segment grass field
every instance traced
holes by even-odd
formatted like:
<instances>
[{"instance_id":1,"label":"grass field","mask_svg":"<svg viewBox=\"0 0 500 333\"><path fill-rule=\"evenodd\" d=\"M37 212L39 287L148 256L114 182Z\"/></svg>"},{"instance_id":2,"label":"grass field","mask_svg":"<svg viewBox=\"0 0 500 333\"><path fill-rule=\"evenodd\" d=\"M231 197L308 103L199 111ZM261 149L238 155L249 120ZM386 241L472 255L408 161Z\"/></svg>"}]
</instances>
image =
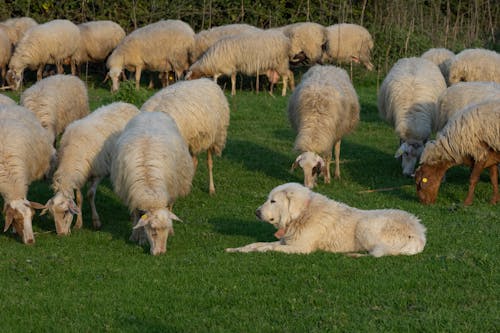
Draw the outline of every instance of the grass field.
<instances>
[{"instance_id":1,"label":"grass field","mask_svg":"<svg viewBox=\"0 0 500 333\"><path fill-rule=\"evenodd\" d=\"M148 248L129 242L131 223L127 209L114 194L108 180L98 189L97 204L103 224L101 231L92 231L89 207L84 203L84 227L67 237L56 237L53 221L46 216L34 218L36 244L27 247L9 232L0 236L0 277L1 283L0 332L498 332L500 325L500 290L499 259L500 207L488 204L491 192L488 175L484 174L476 189L475 203L469 207L462 206L468 186L468 169L461 167L451 169L434 206L423 206L418 202L412 180L401 175L401 167L393 157L398 141L391 127L380 120L377 113L375 80L359 80L354 83L362 106L360 125L342 142L341 161L341 180L328 185L320 183L316 190L332 198L362 209L397 208L416 214L427 228L427 244L423 253L415 256L352 259L340 254L319 252L308 255L290 255L273 253L232 254L223 252L226 247L234 247L257 241L273 241L273 227L256 220L254 212L273 187L286 182L303 180L299 170L290 174L290 167L297 154L292 151L294 136L286 116L287 97L244 91L229 99L231 107L231 121L226 148L221 158L216 158L213 166L217 195L209 197L205 155L201 156L191 193L177 201L173 210L184 222L175 224L175 235L169 238L166 255L150 256ZM97 85L89 88L92 109L121 97L110 95L107 89ZM30 188L29 199L43 203L52 196L48 183L36 182ZM139 105L153 91L144 91L140 94L121 92ZM384 188L396 188L389 191L364 192Z\"/></svg>"}]
</instances>

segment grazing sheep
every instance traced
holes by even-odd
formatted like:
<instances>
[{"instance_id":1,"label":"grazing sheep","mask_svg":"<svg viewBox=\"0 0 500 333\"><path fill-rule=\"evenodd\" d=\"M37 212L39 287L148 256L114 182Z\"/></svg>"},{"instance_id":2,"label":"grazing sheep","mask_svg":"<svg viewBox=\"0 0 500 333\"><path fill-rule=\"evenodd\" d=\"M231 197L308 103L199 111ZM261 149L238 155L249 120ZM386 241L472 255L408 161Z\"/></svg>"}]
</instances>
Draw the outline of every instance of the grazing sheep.
<instances>
[{"instance_id":1,"label":"grazing sheep","mask_svg":"<svg viewBox=\"0 0 500 333\"><path fill-rule=\"evenodd\" d=\"M17 103L9 97L5 95L1 94L0 95L0 106L3 105L16 105Z\"/></svg>"},{"instance_id":2,"label":"grazing sheep","mask_svg":"<svg viewBox=\"0 0 500 333\"><path fill-rule=\"evenodd\" d=\"M446 124L448 120L457 112L469 105L478 103L492 99L500 99L500 84L493 82L459 82L447 88L438 99L438 111L439 117L437 130L441 130Z\"/></svg>"},{"instance_id":3,"label":"grazing sheep","mask_svg":"<svg viewBox=\"0 0 500 333\"><path fill-rule=\"evenodd\" d=\"M277 28L280 30L290 39L291 48L290 52L292 56L290 60L293 63L302 62L306 61L311 64L320 63L323 55L323 47L325 44L327 39L326 32L326 28L320 24L312 22L300 22Z\"/></svg>"},{"instance_id":4,"label":"grazing sheep","mask_svg":"<svg viewBox=\"0 0 500 333\"><path fill-rule=\"evenodd\" d=\"M498 190L498 170L497 165L500 161L500 98L478 104L474 104L461 111L451 118L444 128L438 134L436 140L427 143L421 157L421 166L416 170L415 178L418 197L423 204L430 204L435 202L441 181L447 169L453 166L464 164L471 167L471 173L468 193L463 205L470 205L473 201L474 190L483 169L488 168L493 189L493 194L490 202L494 204L500 201Z\"/></svg>"},{"instance_id":5,"label":"grazing sheep","mask_svg":"<svg viewBox=\"0 0 500 333\"><path fill-rule=\"evenodd\" d=\"M71 64L71 73L75 75L75 65L72 59L80 44L80 33L78 27L70 21L66 20L54 20L43 24L37 25L28 30L18 44L11 58L7 75L7 80L10 86L14 90L19 89L23 78L23 73L26 68L33 70L37 70L37 80L41 80L43 69L46 64L56 64L58 74L64 73L63 63L69 59Z\"/></svg>"},{"instance_id":6,"label":"grazing sheep","mask_svg":"<svg viewBox=\"0 0 500 333\"><path fill-rule=\"evenodd\" d=\"M271 84L271 93L274 84L278 82L280 76L283 76L283 85L282 96L286 95L287 82L289 78L293 87L293 73L289 70L290 40L282 32L274 30L265 30L267 31L250 32L221 39L210 47L189 69L185 79L196 79L202 77L213 77L216 82L219 75L226 75L230 76L232 85L231 94L235 96L236 90L236 73L240 72L246 75L255 75L266 74Z\"/></svg>"},{"instance_id":7,"label":"grazing sheep","mask_svg":"<svg viewBox=\"0 0 500 333\"><path fill-rule=\"evenodd\" d=\"M308 254L319 250L337 253L344 253L352 257L370 256L379 257L389 255L414 255L423 251L426 243L425 228L417 217L403 210L393 209L361 210L336 201L318 193L314 192L298 183L287 183L276 187L270 192L267 201L254 212L258 219L271 224L279 230L273 235L280 240L273 242L261 242L253 243L237 248L228 248L225 252L260 252L275 251L285 253Z\"/></svg>"},{"instance_id":8,"label":"grazing sheep","mask_svg":"<svg viewBox=\"0 0 500 333\"><path fill-rule=\"evenodd\" d=\"M485 82L490 81L500 83L500 54L495 51L477 48L478 49L465 49L452 58L449 68L449 83L454 84L458 82L483 81Z\"/></svg>"},{"instance_id":9,"label":"grazing sheep","mask_svg":"<svg viewBox=\"0 0 500 333\"><path fill-rule=\"evenodd\" d=\"M12 43L15 46L19 42L27 31L31 28L39 24L33 19L29 17L21 17L17 18L11 18L1 23L13 29L14 33Z\"/></svg>"},{"instance_id":10,"label":"grazing sheep","mask_svg":"<svg viewBox=\"0 0 500 333\"><path fill-rule=\"evenodd\" d=\"M195 165L197 165L197 154L207 150L207 160L209 175L209 194L215 194L213 175L212 153L220 156L225 145L230 116L229 106L226 98L220 87L214 82L208 79L199 79L190 81L182 81L161 90L147 100L142 107L140 111L161 111L170 115L176 123L181 134L187 143Z\"/></svg>"},{"instance_id":11,"label":"grazing sheep","mask_svg":"<svg viewBox=\"0 0 500 333\"><path fill-rule=\"evenodd\" d=\"M346 71L334 66L325 66L315 65L306 72L297 88L289 99L288 110L288 116L293 128L297 133L294 149L302 153L297 158L292 166L292 170L299 165L304 170L304 185L310 188L314 187L317 174L323 174L325 184L330 182L330 165L333 145L335 145L335 178L340 178L340 166L339 168L341 138L352 131L359 121L360 106L357 95Z\"/></svg>"},{"instance_id":12,"label":"grazing sheep","mask_svg":"<svg viewBox=\"0 0 500 333\"><path fill-rule=\"evenodd\" d=\"M13 105L0 105L0 193L4 201L5 232L12 224L25 245L35 243L32 226L33 210L43 208L41 204L27 200L27 194L30 183L41 178L48 173L55 151L47 137L45 131L32 113L21 106Z\"/></svg>"},{"instance_id":13,"label":"grazing sheep","mask_svg":"<svg viewBox=\"0 0 500 333\"><path fill-rule=\"evenodd\" d=\"M326 27L327 33L327 39L325 47L325 52L323 56L323 61L334 61L337 63L350 63L353 61L357 63L361 63L369 70L373 70L373 65L370 60L371 58L371 51L374 45L372 37L367 29L359 25L343 23Z\"/></svg>"},{"instance_id":14,"label":"grazing sheep","mask_svg":"<svg viewBox=\"0 0 500 333\"><path fill-rule=\"evenodd\" d=\"M174 71L178 77L182 76L183 72L187 70L189 66L189 56L194 47L194 32L188 24L179 20L161 20L157 22L135 30L124 38L113 51L107 60L108 74L112 81L112 92L117 91L119 87L119 77L123 70L135 71L136 89L139 89L141 74L142 70L159 71L163 73L165 72Z\"/></svg>"},{"instance_id":15,"label":"grazing sheep","mask_svg":"<svg viewBox=\"0 0 500 333\"><path fill-rule=\"evenodd\" d=\"M33 112L37 117L42 125L48 132L49 137L53 143L58 135L62 133L68 124L87 115L89 111L87 88L82 80L77 77L70 75L54 75L38 82L23 92L20 99L20 105L24 106Z\"/></svg>"},{"instance_id":16,"label":"grazing sheep","mask_svg":"<svg viewBox=\"0 0 500 333\"><path fill-rule=\"evenodd\" d=\"M117 102L100 107L85 117L71 123L66 129L62 135L58 151L58 165L53 177L52 188L56 194L46 203L44 213L48 209L54 218L57 234L66 235L70 233L70 229L74 213L78 217L74 227L78 229L82 227L82 198L81 189L88 181L89 187L87 194L91 208L93 225L95 229L100 229L101 223L95 205L95 198L97 187L102 179L109 174L111 166L111 157L116 141L129 120L140 112L138 108L132 104L121 102ZM74 201L76 192L76 205Z\"/></svg>"},{"instance_id":17,"label":"grazing sheep","mask_svg":"<svg viewBox=\"0 0 500 333\"><path fill-rule=\"evenodd\" d=\"M9 37L4 31L0 30L0 79L3 85L6 75L7 67L11 57L12 45L10 41Z\"/></svg>"},{"instance_id":18,"label":"grazing sheep","mask_svg":"<svg viewBox=\"0 0 500 333\"><path fill-rule=\"evenodd\" d=\"M395 155L396 159L402 157L402 164L403 174L409 176L413 174L418 159L423 149L423 145L429 138L432 132L436 130L438 116L437 105L438 98L446 88L446 83L437 65L426 59L414 57L412 58L403 58L397 61L386 76L379 91L378 100L379 115L389 123L393 125L400 140L400 146Z\"/></svg>"},{"instance_id":19,"label":"grazing sheep","mask_svg":"<svg viewBox=\"0 0 500 333\"><path fill-rule=\"evenodd\" d=\"M229 24L227 25L213 27L209 29L198 32L195 36L195 46L193 52L191 56L191 62L195 63L194 62L200 58L203 53L211 46L220 39L236 35L243 33L250 32L262 31L262 29L246 24Z\"/></svg>"},{"instance_id":20,"label":"grazing sheep","mask_svg":"<svg viewBox=\"0 0 500 333\"><path fill-rule=\"evenodd\" d=\"M106 20L101 21L94 21L83 23L78 25L81 37L81 43L76 53L74 58L77 65L87 62L94 62L96 63L103 62L117 45L119 44L126 34L123 28L118 24L112 21Z\"/></svg>"},{"instance_id":21,"label":"grazing sheep","mask_svg":"<svg viewBox=\"0 0 500 333\"><path fill-rule=\"evenodd\" d=\"M448 85L449 83L449 69L452 59L456 55L448 49L444 48L431 48L422 54L421 57L425 59L429 60L436 64L440 69Z\"/></svg>"},{"instance_id":22,"label":"grazing sheep","mask_svg":"<svg viewBox=\"0 0 500 333\"><path fill-rule=\"evenodd\" d=\"M169 116L161 112L141 112L128 123L118 140L113 154L111 172L111 179L116 193L127 206L134 216L134 229L131 239L140 241L144 230L150 245L150 254L157 255L166 252L166 245L169 234L173 234L173 225L172 220L179 220L170 210L175 200L179 197L186 196L190 191L194 173L194 169L188 147L180 133L174 120Z\"/></svg>"}]
</instances>

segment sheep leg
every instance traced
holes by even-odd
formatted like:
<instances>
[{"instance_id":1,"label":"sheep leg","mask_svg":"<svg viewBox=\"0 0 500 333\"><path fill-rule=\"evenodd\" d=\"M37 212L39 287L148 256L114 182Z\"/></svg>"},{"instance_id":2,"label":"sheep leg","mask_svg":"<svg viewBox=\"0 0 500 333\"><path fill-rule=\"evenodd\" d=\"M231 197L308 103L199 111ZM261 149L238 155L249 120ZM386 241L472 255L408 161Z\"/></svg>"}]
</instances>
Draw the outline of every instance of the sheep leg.
<instances>
[{"instance_id":1,"label":"sheep leg","mask_svg":"<svg viewBox=\"0 0 500 333\"><path fill-rule=\"evenodd\" d=\"M135 73L135 86L136 90L139 90L140 85L141 73L142 70L141 67L137 67Z\"/></svg>"},{"instance_id":2,"label":"sheep leg","mask_svg":"<svg viewBox=\"0 0 500 333\"><path fill-rule=\"evenodd\" d=\"M82 194L79 188L76 191L76 202L79 209L79 213L78 211L76 222L74 226L75 229L81 229L83 223L82 214Z\"/></svg>"},{"instance_id":3,"label":"sheep leg","mask_svg":"<svg viewBox=\"0 0 500 333\"><path fill-rule=\"evenodd\" d=\"M283 81L282 92L282 96L286 96L287 87L288 81L288 75L283 75Z\"/></svg>"},{"instance_id":4,"label":"sheep leg","mask_svg":"<svg viewBox=\"0 0 500 333\"><path fill-rule=\"evenodd\" d=\"M293 91L295 88L294 74L293 73L291 70L288 70L288 77L290 84L290 89Z\"/></svg>"},{"instance_id":5,"label":"sheep leg","mask_svg":"<svg viewBox=\"0 0 500 333\"><path fill-rule=\"evenodd\" d=\"M332 157L332 154L330 153L328 154L327 154L323 157L324 159L326 172L324 175L324 182L325 184L329 184L331 181L330 165Z\"/></svg>"},{"instance_id":6,"label":"sheep leg","mask_svg":"<svg viewBox=\"0 0 500 333\"><path fill-rule=\"evenodd\" d=\"M60 62L56 62L57 74L62 74L64 73L64 69L62 63Z\"/></svg>"},{"instance_id":7,"label":"sheep leg","mask_svg":"<svg viewBox=\"0 0 500 333\"><path fill-rule=\"evenodd\" d=\"M490 179L493 189L493 193L492 197L490 201L491 204L495 204L499 202L500 202L500 198L498 188L498 177L499 171L497 165L493 165L489 167L489 171Z\"/></svg>"},{"instance_id":8,"label":"sheep leg","mask_svg":"<svg viewBox=\"0 0 500 333\"><path fill-rule=\"evenodd\" d=\"M258 94L260 89L259 74L259 73L257 70L256 77L256 93ZM271 86L271 95L272 93L272 84Z\"/></svg>"},{"instance_id":9,"label":"sheep leg","mask_svg":"<svg viewBox=\"0 0 500 333\"><path fill-rule=\"evenodd\" d=\"M210 149L208 149L207 154L207 163L209 174L209 193L210 195L214 195L215 193L215 188L213 178L213 167L212 150Z\"/></svg>"},{"instance_id":10,"label":"sheep leg","mask_svg":"<svg viewBox=\"0 0 500 333\"><path fill-rule=\"evenodd\" d=\"M236 72L233 72L231 75L231 94L233 97L236 93Z\"/></svg>"},{"instance_id":11,"label":"sheep leg","mask_svg":"<svg viewBox=\"0 0 500 333\"><path fill-rule=\"evenodd\" d=\"M198 156L194 155L192 157L194 169L195 170L197 169L198 161L197 157Z\"/></svg>"},{"instance_id":12,"label":"sheep leg","mask_svg":"<svg viewBox=\"0 0 500 333\"><path fill-rule=\"evenodd\" d=\"M475 188L476 185L479 180L480 176L481 173L484 168L485 162L483 161L475 161L477 162L473 162L473 166L469 181L469 188L467 196L464 202L464 205L471 205L473 201L473 197Z\"/></svg>"},{"instance_id":13,"label":"sheep leg","mask_svg":"<svg viewBox=\"0 0 500 333\"><path fill-rule=\"evenodd\" d=\"M95 203L95 198L98 185L100 182L102 178L98 177L92 177L89 182L90 186L87 192L87 198L89 201L91 209L92 215L92 220L94 229L99 229L101 228L101 224L99 216L97 212L96 206Z\"/></svg>"},{"instance_id":14,"label":"sheep leg","mask_svg":"<svg viewBox=\"0 0 500 333\"><path fill-rule=\"evenodd\" d=\"M43 76L44 65L43 64L39 66L37 70L37 81L38 81L42 80Z\"/></svg>"},{"instance_id":15,"label":"sheep leg","mask_svg":"<svg viewBox=\"0 0 500 333\"><path fill-rule=\"evenodd\" d=\"M335 143L335 171L334 175L335 179L340 179L340 152L341 140L340 140Z\"/></svg>"}]
</instances>

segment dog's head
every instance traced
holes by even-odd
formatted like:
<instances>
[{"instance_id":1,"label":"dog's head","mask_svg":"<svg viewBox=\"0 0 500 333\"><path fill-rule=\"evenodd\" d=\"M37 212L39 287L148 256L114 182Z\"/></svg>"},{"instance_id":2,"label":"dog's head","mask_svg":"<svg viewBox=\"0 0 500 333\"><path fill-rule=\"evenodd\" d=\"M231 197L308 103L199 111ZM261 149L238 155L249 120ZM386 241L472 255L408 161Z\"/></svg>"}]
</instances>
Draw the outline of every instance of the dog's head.
<instances>
[{"instance_id":1,"label":"dog's head","mask_svg":"<svg viewBox=\"0 0 500 333\"><path fill-rule=\"evenodd\" d=\"M297 183L286 183L275 188L269 193L268 198L265 203L256 210L256 214L257 218L274 226L281 232L275 236L282 236L293 221L300 217L304 210L309 204L311 196L311 191L306 187Z\"/></svg>"}]
</instances>

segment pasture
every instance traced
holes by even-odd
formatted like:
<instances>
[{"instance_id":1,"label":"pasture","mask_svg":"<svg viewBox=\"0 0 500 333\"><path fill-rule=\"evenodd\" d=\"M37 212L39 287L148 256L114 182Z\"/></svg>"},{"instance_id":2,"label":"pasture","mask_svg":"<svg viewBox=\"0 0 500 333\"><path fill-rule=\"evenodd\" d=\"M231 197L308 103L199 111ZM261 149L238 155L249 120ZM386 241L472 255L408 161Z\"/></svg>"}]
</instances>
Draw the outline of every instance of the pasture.
<instances>
[{"instance_id":1,"label":"pasture","mask_svg":"<svg viewBox=\"0 0 500 333\"><path fill-rule=\"evenodd\" d=\"M0 304L0 331L5 332L49 331L54 332L443 332L494 332L500 327L499 313L500 285L499 262L500 205L492 206L488 203L491 192L488 174L484 173L476 189L475 201L469 208L462 205L468 186L468 170L463 167L452 168L440 190L437 202L434 206L423 206L418 202L413 179L402 177L400 163L393 157L399 142L391 127L379 119L376 102L377 79L373 76L355 76L354 84L361 102L361 121L355 131L343 139L341 151L341 179L328 185L321 182L315 190L337 200L362 209L389 208L404 209L418 216L427 229L427 244L423 253L413 256L351 259L341 254L319 252L308 255L290 255L275 253L225 253L223 249L260 241L273 241L273 227L256 220L254 212L274 186L291 181L302 182L301 170L290 173L290 166L297 155L292 149L295 136L286 117L287 97L239 90L234 98L225 90L232 109L227 143L221 158L214 159L215 196L209 196L205 155L201 155L191 193L175 202L174 211L183 221L174 225L175 235L169 237L166 255L152 257L147 248L128 241L132 229L128 210L114 194L109 179L100 185L96 200L103 227L98 231L93 230L88 203L84 202L84 227L67 237L57 237L52 218L38 216L33 220L36 242L33 246L23 245L18 238L9 232L0 235L0 274L2 297ZM91 109L124 97L140 106L153 91L142 88L138 93L123 84L118 95L110 95L108 87L88 82ZM48 182L37 182L30 187L29 200L45 203L52 195ZM18 101L19 95L9 94Z\"/></svg>"}]
</instances>

